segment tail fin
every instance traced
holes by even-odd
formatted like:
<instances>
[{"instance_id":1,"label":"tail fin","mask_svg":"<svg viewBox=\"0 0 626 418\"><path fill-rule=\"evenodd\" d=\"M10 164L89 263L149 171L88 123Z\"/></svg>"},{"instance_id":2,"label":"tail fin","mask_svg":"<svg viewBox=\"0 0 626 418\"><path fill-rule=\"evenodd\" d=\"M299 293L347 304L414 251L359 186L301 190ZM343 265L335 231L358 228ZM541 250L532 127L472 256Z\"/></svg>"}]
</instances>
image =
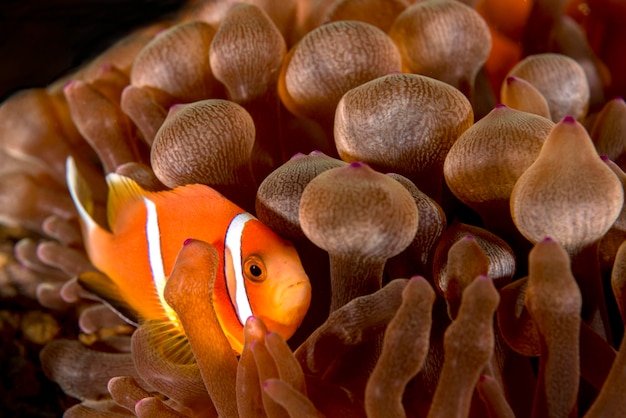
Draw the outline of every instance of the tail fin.
<instances>
[{"instance_id":1,"label":"tail fin","mask_svg":"<svg viewBox=\"0 0 626 418\"><path fill-rule=\"evenodd\" d=\"M82 233L86 251L93 265L100 268L107 263L108 252L111 245L112 234L104 227L94 220L93 214L95 206L89 186L80 174L73 159L68 156L66 167L66 180L69 191L80 217Z\"/></svg>"},{"instance_id":2,"label":"tail fin","mask_svg":"<svg viewBox=\"0 0 626 418\"><path fill-rule=\"evenodd\" d=\"M71 156L67 158L66 167L66 180L69 191L78 212L83 225L85 229L84 233L89 233L96 229L101 229L92 216L94 206L91 193L89 187L80 174L72 157Z\"/></svg>"},{"instance_id":3,"label":"tail fin","mask_svg":"<svg viewBox=\"0 0 626 418\"><path fill-rule=\"evenodd\" d=\"M72 157L68 157L66 164L66 182L72 198L80 217L85 247L91 261L96 268L101 269L105 266L111 265L111 255L112 235L93 219L94 204L89 186L81 176ZM109 277L99 271L90 271L79 275L79 283L85 288L98 296L111 307L117 313L129 323L136 325L139 317L138 312L126 303L120 293L119 286Z\"/></svg>"}]
</instances>

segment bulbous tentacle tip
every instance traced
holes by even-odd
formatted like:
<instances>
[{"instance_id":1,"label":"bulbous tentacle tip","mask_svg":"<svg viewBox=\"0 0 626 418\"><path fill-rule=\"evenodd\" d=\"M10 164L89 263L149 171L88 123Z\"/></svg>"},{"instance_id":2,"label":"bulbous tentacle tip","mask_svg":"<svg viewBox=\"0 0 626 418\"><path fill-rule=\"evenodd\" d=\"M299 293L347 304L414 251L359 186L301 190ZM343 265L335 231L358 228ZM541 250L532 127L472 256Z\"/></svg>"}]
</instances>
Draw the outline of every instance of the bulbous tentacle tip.
<instances>
[{"instance_id":1,"label":"bulbous tentacle tip","mask_svg":"<svg viewBox=\"0 0 626 418\"><path fill-rule=\"evenodd\" d=\"M357 161L349 164L349 167L354 168L368 167L366 166L368 165L362 162Z\"/></svg>"},{"instance_id":2,"label":"bulbous tentacle tip","mask_svg":"<svg viewBox=\"0 0 626 418\"><path fill-rule=\"evenodd\" d=\"M607 162L611 161L609 157L606 155L600 155L601 160L606 163L609 163Z\"/></svg>"},{"instance_id":3,"label":"bulbous tentacle tip","mask_svg":"<svg viewBox=\"0 0 626 418\"><path fill-rule=\"evenodd\" d=\"M138 417L142 417L157 416L171 418L179 418L184 416L171 408L164 403L161 399L151 396L144 398L137 401L134 407L135 412Z\"/></svg>"},{"instance_id":4,"label":"bulbous tentacle tip","mask_svg":"<svg viewBox=\"0 0 626 418\"><path fill-rule=\"evenodd\" d=\"M55 311L63 311L70 308L72 304L67 302L61 297L60 292L63 285L62 283L52 283L44 282L37 285L36 290L36 296L37 300L42 306Z\"/></svg>"},{"instance_id":5,"label":"bulbous tentacle tip","mask_svg":"<svg viewBox=\"0 0 626 418\"><path fill-rule=\"evenodd\" d=\"M134 378L130 376L119 376L111 378L107 384L107 388L112 397L117 403L119 405L131 411L135 409L135 405L143 399L152 396L149 392L140 386Z\"/></svg>"},{"instance_id":6,"label":"bulbous tentacle tip","mask_svg":"<svg viewBox=\"0 0 626 418\"><path fill-rule=\"evenodd\" d=\"M205 242L192 239L186 239L183 244L183 248L179 251L173 268L165 287L164 294L165 300L181 317L182 313L178 310L189 308L191 306L188 302L187 293L192 288L200 292L208 291L206 283L202 281L197 281L193 280L198 271L204 271L212 275L216 274L214 268L217 263L217 253L214 247Z\"/></svg>"},{"instance_id":7,"label":"bulbous tentacle tip","mask_svg":"<svg viewBox=\"0 0 626 418\"><path fill-rule=\"evenodd\" d=\"M498 103L497 105L496 103L495 109L504 109L508 108L508 106L502 103Z\"/></svg>"},{"instance_id":8,"label":"bulbous tentacle tip","mask_svg":"<svg viewBox=\"0 0 626 418\"><path fill-rule=\"evenodd\" d=\"M261 329L265 330L266 335L268 332L263 321L259 317L252 315L246 319L246 322L244 326L246 328L253 328Z\"/></svg>"}]
</instances>

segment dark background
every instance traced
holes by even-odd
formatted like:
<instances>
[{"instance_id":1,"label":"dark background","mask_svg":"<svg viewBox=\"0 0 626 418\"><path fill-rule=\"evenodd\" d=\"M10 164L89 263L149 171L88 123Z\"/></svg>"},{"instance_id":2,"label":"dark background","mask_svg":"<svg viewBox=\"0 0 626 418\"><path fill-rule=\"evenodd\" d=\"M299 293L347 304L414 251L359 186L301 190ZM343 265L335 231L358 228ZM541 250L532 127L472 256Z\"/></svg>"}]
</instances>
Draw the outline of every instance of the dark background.
<instances>
[{"instance_id":1,"label":"dark background","mask_svg":"<svg viewBox=\"0 0 626 418\"><path fill-rule=\"evenodd\" d=\"M184 4L185 0L0 0L0 103L12 93L23 88L45 86L79 64L95 56L130 30L166 14L171 13Z\"/></svg>"}]
</instances>

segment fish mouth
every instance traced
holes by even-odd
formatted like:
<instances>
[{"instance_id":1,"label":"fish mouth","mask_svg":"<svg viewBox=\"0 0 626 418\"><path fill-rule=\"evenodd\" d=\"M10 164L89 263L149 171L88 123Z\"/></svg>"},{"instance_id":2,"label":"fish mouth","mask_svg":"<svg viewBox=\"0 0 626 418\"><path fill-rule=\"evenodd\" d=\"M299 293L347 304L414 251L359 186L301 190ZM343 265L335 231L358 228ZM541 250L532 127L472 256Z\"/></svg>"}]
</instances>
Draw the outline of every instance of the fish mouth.
<instances>
[{"instance_id":1,"label":"fish mouth","mask_svg":"<svg viewBox=\"0 0 626 418\"><path fill-rule=\"evenodd\" d=\"M289 285L287 288L288 289L289 289L303 285L309 283L305 280L301 280L297 282Z\"/></svg>"},{"instance_id":2,"label":"fish mouth","mask_svg":"<svg viewBox=\"0 0 626 418\"><path fill-rule=\"evenodd\" d=\"M296 317L300 316L300 312L308 310L311 296L311 286L309 280L301 279L284 287L279 294L280 295L276 301L276 305L280 306L280 310L285 313L285 317Z\"/></svg>"}]
</instances>

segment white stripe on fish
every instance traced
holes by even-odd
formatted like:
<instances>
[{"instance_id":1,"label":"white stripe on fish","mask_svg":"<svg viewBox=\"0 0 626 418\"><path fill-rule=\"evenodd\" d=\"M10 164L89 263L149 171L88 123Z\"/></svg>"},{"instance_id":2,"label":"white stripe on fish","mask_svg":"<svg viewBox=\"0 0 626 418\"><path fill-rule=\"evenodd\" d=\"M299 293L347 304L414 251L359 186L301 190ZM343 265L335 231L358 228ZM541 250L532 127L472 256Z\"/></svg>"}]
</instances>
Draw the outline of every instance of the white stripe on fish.
<instances>
[{"instance_id":1,"label":"white stripe on fish","mask_svg":"<svg viewBox=\"0 0 626 418\"><path fill-rule=\"evenodd\" d=\"M244 325L248 317L253 315L246 289L245 282L245 278L243 274L242 267L243 262L241 248L243 231L247 222L256 218L248 213L241 213L233 218L226 232L225 239L225 247L230 251L232 258L233 266L235 274L235 285L234 306L240 323ZM231 295L231 300L233 299L233 295Z\"/></svg>"}]
</instances>

